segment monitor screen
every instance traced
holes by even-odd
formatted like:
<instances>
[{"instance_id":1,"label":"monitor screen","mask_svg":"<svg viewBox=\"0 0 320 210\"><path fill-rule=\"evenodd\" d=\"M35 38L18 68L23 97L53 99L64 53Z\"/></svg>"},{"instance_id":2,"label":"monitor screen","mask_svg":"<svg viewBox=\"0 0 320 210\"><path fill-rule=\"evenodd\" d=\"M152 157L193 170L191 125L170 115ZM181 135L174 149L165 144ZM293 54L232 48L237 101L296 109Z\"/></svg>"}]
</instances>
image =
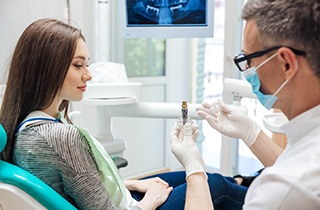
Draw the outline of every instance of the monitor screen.
<instances>
[{"instance_id":1,"label":"monitor screen","mask_svg":"<svg viewBox=\"0 0 320 210\"><path fill-rule=\"evenodd\" d=\"M214 12L213 3L214 0L120 0L120 12L122 23L123 34L125 38L190 38L213 37L213 10Z\"/></svg>"}]
</instances>

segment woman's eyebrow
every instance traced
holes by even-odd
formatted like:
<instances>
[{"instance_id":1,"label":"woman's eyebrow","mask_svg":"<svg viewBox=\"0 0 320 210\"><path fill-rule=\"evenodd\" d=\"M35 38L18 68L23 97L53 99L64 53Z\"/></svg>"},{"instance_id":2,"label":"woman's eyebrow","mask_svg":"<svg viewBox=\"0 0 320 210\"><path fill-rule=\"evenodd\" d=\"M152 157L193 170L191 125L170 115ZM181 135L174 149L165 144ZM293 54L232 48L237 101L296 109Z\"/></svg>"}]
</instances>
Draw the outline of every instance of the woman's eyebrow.
<instances>
[{"instance_id":1,"label":"woman's eyebrow","mask_svg":"<svg viewBox=\"0 0 320 210\"><path fill-rule=\"evenodd\" d=\"M73 59L79 59L86 60L86 57L81 55L76 55L78 56L74 56ZM90 56L87 60L88 62L90 60Z\"/></svg>"},{"instance_id":2,"label":"woman's eyebrow","mask_svg":"<svg viewBox=\"0 0 320 210\"><path fill-rule=\"evenodd\" d=\"M85 60L87 59L83 56L79 55L75 56L72 58L75 59L79 58L80 59Z\"/></svg>"}]
</instances>

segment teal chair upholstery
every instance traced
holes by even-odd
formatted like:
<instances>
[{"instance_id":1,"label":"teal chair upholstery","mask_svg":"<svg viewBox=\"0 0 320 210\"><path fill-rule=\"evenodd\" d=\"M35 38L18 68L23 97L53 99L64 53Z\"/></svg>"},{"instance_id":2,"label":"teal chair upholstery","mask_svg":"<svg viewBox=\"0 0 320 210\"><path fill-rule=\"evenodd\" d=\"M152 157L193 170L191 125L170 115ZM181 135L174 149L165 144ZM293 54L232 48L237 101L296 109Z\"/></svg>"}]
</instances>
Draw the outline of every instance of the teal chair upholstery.
<instances>
[{"instance_id":1,"label":"teal chair upholstery","mask_svg":"<svg viewBox=\"0 0 320 210\"><path fill-rule=\"evenodd\" d=\"M33 209L72 210L76 210L76 208L72 205L65 199L59 194L46 184L42 181L33 175L26 171L14 165L4 161L0 160L0 209ZM3 150L7 142L7 136L5 130L0 123L0 152Z\"/></svg>"}]
</instances>

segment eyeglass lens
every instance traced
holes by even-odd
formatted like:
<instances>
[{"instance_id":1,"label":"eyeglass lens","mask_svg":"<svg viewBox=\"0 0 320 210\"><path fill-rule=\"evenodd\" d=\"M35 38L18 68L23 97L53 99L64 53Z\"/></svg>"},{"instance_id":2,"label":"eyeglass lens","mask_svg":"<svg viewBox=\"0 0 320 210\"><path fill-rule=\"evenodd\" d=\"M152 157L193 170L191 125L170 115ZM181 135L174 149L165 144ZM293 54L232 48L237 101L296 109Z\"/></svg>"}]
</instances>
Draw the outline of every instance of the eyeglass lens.
<instances>
[{"instance_id":1,"label":"eyeglass lens","mask_svg":"<svg viewBox=\"0 0 320 210\"><path fill-rule=\"evenodd\" d=\"M250 67L251 59L245 59L245 60L238 62L237 61L238 67L240 67L242 71L244 71L248 68ZM236 57L238 58L242 58L245 57L245 54L240 54Z\"/></svg>"}]
</instances>

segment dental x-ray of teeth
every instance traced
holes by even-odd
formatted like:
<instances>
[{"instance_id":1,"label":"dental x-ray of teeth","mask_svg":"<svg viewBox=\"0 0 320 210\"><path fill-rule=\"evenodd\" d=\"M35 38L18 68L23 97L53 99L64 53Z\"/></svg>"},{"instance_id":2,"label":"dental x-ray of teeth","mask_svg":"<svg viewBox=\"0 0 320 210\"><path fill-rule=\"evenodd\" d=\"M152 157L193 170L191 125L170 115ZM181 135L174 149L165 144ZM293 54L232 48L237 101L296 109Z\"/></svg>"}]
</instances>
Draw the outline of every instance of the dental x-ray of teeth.
<instances>
[{"instance_id":1,"label":"dental x-ray of teeth","mask_svg":"<svg viewBox=\"0 0 320 210\"><path fill-rule=\"evenodd\" d=\"M207 4L206 0L126 0L128 12L127 11L128 17L128 25L157 25L161 26L162 25L166 26L171 25L179 26L194 25L198 25L203 26L207 24L206 20Z\"/></svg>"}]
</instances>

